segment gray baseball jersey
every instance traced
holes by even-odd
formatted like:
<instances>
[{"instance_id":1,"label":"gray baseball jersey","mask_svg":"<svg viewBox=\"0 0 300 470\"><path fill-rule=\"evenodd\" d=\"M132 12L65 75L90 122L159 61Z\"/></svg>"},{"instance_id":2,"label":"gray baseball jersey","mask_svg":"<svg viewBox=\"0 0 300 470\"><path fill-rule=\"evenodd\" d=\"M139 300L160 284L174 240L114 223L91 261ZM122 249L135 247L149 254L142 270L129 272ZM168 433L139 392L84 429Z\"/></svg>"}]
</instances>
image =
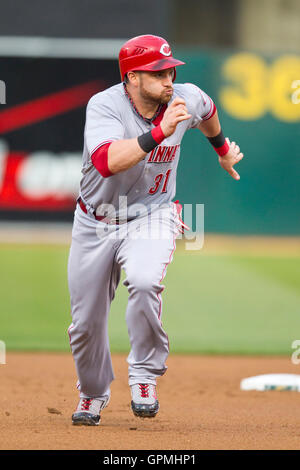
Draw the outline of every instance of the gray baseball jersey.
<instances>
[{"instance_id":1,"label":"gray baseball jersey","mask_svg":"<svg viewBox=\"0 0 300 470\"><path fill-rule=\"evenodd\" d=\"M118 213L119 196L127 196L128 218L136 216L136 204L142 204L149 209L155 204L159 205L168 203L174 198L176 191L176 175L180 152L181 141L185 132L189 129L195 127L204 119L209 119L213 110L213 103L209 96L193 84L175 84L171 103L177 96L185 100L188 111L193 116L190 120L179 123L174 133L166 139L135 166L127 170L106 178L102 177L92 163L91 158L92 153L106 143L117 140L134 138L152 129L154 125L143 120L135 111L124 90L123 84L121 83L95 95L90 99L87 108L84 138L83 165L81 185L81 196L84 201L100 213L99 206L104 203L113 205Z\"/></svg>"},{"instance_id":2,"label":"gray baseball jersey","mask_svg":"<svg viewBox=\"0 0 300 470\"><path fill-rule=\"evenodd\" d=\"M201 90L193 84L175 84L172 100L177 96L182 97L192 118L178 124L175 133L164 140L140 162L126 171L104 178L93 165L91 158L94 151L106 143L117 140L134 138L150 130L157 121L148 122L138 114L125 92L124 87L121 83L93 96L87 105L83 158L83 175L80 186L80 196L86 207L86 213L78 204L75 213L68 267L68 276L71 304L72 323L69 329L70 344L78 376L78 386L81 397L107 397L110 393L110 384L114 377L110 353L107 323L110 306L120 279L121 268L125 273L124 285L128 288L128 303L126 311L126 318L131 348L128 358L129 370L129 384L144 383L156 384L156 379L166 371L165 362L169 352L168 337L162 326L162 283L168 266L172 260L181 223L172 201L176 191L176 174L180 153L181 140L187 130L194 127L204 119L209 119L214 111L214 102ZM104 221L97 222L93 212L105 204L110 204L118 210L120 196L127 196L128 222L122 226L109 225ZM124 236L117 239L110 236L113 230L121 232L125 226L130 234L142 233L147 224L154 204L159 206L151 223L155 225L162 224L169 237L148 237ZM137 217L136 204L146 209Z\"/></svg>"}]
</instances>

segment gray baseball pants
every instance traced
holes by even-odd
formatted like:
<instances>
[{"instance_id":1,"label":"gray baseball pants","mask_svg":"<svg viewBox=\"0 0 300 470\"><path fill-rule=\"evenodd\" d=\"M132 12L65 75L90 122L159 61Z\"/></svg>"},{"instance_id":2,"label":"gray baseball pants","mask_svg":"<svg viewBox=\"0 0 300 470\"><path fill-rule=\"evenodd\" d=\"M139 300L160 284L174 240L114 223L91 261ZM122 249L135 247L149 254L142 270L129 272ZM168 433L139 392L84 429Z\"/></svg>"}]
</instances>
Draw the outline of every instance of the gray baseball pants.
<instances>
[{"instance_id":1,"label":"gray baseball pants","mask_svg":"<svg viewBox=\"0 0 300 470\"><path fill-rule=\"evenodd\" d=\"M81 397L104 397L110 394L110 384L114 378L110 350L108 332L108 317L112 300L120 280L121 268L125 271L126 278L124 284L128 290L128 303L126 313L126 320L131 348L128 358L129 386L138 383L147 383L156 384L156 378L164 374L166 370L165 362L169 352L168 337L161 324L162 304L161 293L164 288L161 284L176 247L175 240L179 233L178 228L179 222L174 210L174 204L170 203L167 208L158 209L154 215L141 217L120 226L111 225L95 220L92 215L85 214L78 205L75 212L68 266L68 279L71 303L72 322L68 330L71 349L75 363Z\"/></svg>"}]
</instances>

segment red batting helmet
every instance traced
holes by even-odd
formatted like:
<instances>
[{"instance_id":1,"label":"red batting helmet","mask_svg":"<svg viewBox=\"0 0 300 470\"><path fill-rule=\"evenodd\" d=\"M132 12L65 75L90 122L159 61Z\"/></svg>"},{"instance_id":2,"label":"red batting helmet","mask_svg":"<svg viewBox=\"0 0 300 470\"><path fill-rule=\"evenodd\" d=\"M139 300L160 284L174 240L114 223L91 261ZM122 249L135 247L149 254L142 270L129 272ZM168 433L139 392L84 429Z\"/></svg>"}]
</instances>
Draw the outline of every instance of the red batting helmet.
<instances>
[{"instance_id":1,"label":"red batting helmet","mask_svg":"<svg viewBox=\"0 0 300 470\"><path fill-rule=\"evenodd\" d=\"M122 47L119 53L119 65L122 82L126 73L130 71L158 71L174 67L174 76L173 81L175 80L176 72L175 66L184 65L185 63L172 57L171 49L166 40L160 37L152 35L141 35L128 40Z\"/></svg>"}]
</instances>

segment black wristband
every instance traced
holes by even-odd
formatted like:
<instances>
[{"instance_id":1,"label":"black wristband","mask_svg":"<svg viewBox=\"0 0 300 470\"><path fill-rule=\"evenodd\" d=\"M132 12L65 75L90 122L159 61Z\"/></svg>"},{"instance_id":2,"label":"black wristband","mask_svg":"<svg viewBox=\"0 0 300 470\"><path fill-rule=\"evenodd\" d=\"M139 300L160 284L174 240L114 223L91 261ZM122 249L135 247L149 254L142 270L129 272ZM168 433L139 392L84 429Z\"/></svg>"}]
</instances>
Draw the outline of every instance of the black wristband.
<instances>
[{"instance_id":1,"label":"black wristband","mask_svg":"<svg viewBox=\"0 0 300 470\"><path fill-rule=\"evenodd\" d=\"M153 137L151 131L148 132L143 134L139 136L138 135L137 141L138 139L138 143L143 151L147 153L148 153L154 149L158 144Z\"/></svg>"},{"instance_id":2,"label":"black wristband","mask_svg":"<svg viewBox=\"0 0 300 470\"><path fill-rule=\"evenodd\" d=\"M225 138L223 134L222 129L219 134L214 137L207 137L207 138L212 145L216 148L221 147L223 146L225 142Z\"/></svg>"}]
</instances>

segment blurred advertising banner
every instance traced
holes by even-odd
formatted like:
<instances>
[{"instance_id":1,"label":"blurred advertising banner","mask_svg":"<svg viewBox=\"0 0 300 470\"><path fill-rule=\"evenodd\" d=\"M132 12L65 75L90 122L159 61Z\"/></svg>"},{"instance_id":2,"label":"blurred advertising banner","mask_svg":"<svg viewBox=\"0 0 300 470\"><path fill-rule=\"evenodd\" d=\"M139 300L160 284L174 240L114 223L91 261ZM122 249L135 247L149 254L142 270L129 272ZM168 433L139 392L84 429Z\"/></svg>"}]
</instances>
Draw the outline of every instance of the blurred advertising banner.
<instances>
[{"instance_id":1,"label":"blurred advertising banner","mask_svg":"<svg viewBox=\"0 0 300 470\"><path fill-rule=\"evenodd\" d=\"M30 51L17 57L0 56L0 98L0 219L71 220L79 187L86 105L91 96L119 81L118 64L113 51L106 58L92 57L83 58L63 56L53 57L35 56L35 48L30 57ZM61 50L56 55L61 55Z\"/></svg>"},{"instance_id":2,"label":"blurred advertising banner","mask_svg":"<svg viewBox=\"0 0 300 470\"><path fill-rule=\"evenodd\" d=\"M177 83L192 82L211 95L216 105L224 134L239 144L245 158L235 167L242 178L236 183L219 165L216 154L201 132L193 129L184 136L178 170L176 197L184 204L204 204L205 231L242 234L300 235L299 203L300 153L300 56L295 54L266 55L242 51L173 49L174 55L187 64L177 69ZM17 38L4 40L0 36L0 218L15 220L72 220L81 174L81 159L86 105L92 95L120 81L117 57L124 40L92 40Z\"/></svg>"},{"instance_id":3,"label":"blurred advertising banner","mask_svg":"<svg viewBox=\"0 0 300 470\"><path fill-rule=\"evenodd\" d=\"M300 219L299 215L300 191L300 54L259 54L251 51L227 50L194 51L178 50L175 55L186 62L186 66L178 67L177 82L192 82L207 92L215 102L224 134L239 145L245 158L235 167L241 178L237 183L225 172L221 170L214 152L197 130L191 130L184 138L179 165L179 174L176 197L185 203L205 203L205 231L244 234L300 235Z\"/></svg>"}]
</instances>

